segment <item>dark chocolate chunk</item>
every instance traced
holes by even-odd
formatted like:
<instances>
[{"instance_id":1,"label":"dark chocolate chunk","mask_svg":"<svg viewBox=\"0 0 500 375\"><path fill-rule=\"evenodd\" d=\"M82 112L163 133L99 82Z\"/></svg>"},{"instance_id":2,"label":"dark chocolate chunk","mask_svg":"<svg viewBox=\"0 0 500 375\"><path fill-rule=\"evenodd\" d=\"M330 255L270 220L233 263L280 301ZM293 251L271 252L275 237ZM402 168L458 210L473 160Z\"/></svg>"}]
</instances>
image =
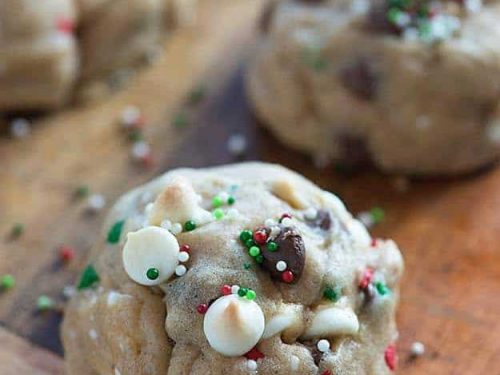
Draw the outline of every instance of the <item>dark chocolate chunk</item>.
<instances>
[{"instance_id":1,"label":"dark chocolate chunk","mask_svg":"<svg viewBox=\"0 0 500 375\"><path fill-rule=\"evenodd\" d=\"M370 30L390 34L399 35L402 33L402 29L390 21L388 17L388 13L390 8L389 3L385 0L377 0L373 1L367 16L367 28Z\"/></svg>"},{"instance_id":2,"label":"dark chocolate chunk","mask_svg":"<svg viewBox=\"0 0 500 375\"><path fill-rule=\"evenodd\" d=\"M264 259L262 265L265 269L269 271L272 277L281 281L283 272L277 270L276 265L279 261L284 261L287 265L286 271L291 271L293 275L293 281L290 283L296 283L300 278L304 268L306 255L304 242L301 236L295 228L281 226L281 232L273 241L278 245L276 251L269 251L265 245L260 248Z\"/></svg>"},{"instance_id":3,"label":"dark chocolate chunk","mask_svg":"<svg viewBox=\"0 0 500 375\"><path fill-rule=\"evenodd\" d=\"M314 228L319 228L325 231L326 231L330 230L332 223L332 218L330 212L329 212L325 210L321 209L317 211L317 215L315 219L311 220L306 219L306 223L310 226Z\"/></svg>"},{"instance_id":4,"label":"dark chocolate chunk","mask_svg":"<svg viewBox=\"0 0 500 375\"><path fill-rule=\"evenodd\" d=\"M359 58L340 70L339 78L344 88L348 90L359 99L368 101L372 100L376 97L378 89L378 81L377 76L371 64L364 58Z\"/></svg>"}]
</instances>

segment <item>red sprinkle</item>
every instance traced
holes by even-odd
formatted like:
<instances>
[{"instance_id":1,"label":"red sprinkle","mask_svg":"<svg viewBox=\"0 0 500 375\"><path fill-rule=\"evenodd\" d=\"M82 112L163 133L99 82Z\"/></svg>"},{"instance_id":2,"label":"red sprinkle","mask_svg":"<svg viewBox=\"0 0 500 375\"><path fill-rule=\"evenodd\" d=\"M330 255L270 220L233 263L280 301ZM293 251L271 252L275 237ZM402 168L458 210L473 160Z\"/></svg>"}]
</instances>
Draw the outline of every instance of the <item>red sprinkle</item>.
<instances>
[{"instance_id":1,"label":"red sprinkle","mask_svg":"<svg viewBox=\"0 0 500 375\"><path fill-rule=\"evenodd\" d=\"M294 279L294 276L292 272L288 270L282 273L282 280L287 283L291 283Z\"/></svg>"},{"instance_id":2,"label":"red sprinkle","mask_svg":"<svg viewBox=\"0 0 500 375\"><path fill-rule=\"evenodd\" d=\"M221 287L221 292L224 296L232 294L231 293L231 286L226 284Z\"/></svg>"},{"instance_id":3,"label":"red sprinkle","mask_svg":"<svg viewBox=\"0 0 500 375\"><path fill-rule=\"evenodd\" d=\"M359 287L361 289L366 289L371 282L373 277L373 270L369 268L368 268L364 271L362 279L360 280Z\"/></svg>"},{"instance_id":4,"label":"red sprinkle","mask_svg":"<svg viewBox=\"0 0 500 375\"><path fill-rule=\"evenodd\" d=\"M64 262L68 262L75 258L75 253L74 249L66 245L62 245L59 249L59 253L60 259Z\"/></svg>"},{"instance_id":5,"label":"red sprinkle","mask_svg":"<svg viewBox=\"0 0 500 375\"><path fill-rule=\"evenodd\" d=\"M75 28L75 24L73 20L65 17L59 17L56 22L56 26L57 30L63 33L67 34L71 34L73 33Z\"/></svg>"},{"instance_id":6,"label":"red sprinkle","mask_svg":"<svg viewBox=\"0 0 500 375\"><path fill-rule=\"evenodd\" d=\"M331 371L330 370L326 370L320 375L332 375Z\"/></svg>"},{"instance_id":7,"label":"red sprinkle","mask_svg":"<svg viewBox=\"0 0 500 375\"><path fill-rule=\"evenodd\" d=\"M206 313L208 309L208 305L203 303L197 306L197 312L200 314L204 314Z\"/></svg>"},{"instance_id":8,"label":"red sprinkle","mask_svg":"<svg viewBox=\"0 0 500 375\"><path fill-rule=\"evenodd\" d=\"M253 239L257 244L262 245L266 243L267 239L267 233L263 230L258 230L253 233Z\"/></svg>"},{"instance_id":9,"label":"red sprinkle","mask_svg":"<svg viewBox=\"0 0 500 375\"><path fill-rule=\"evenodd\" d=\"M185 244L180 247L180 252L185 252L190 253L191 249L189 245Z\"/></svg>"},{"instance_id":10,"label":"red sprinkle","mask_svg":"<svg viewBox=\"0 0 500 375\"><path fill-rule=\"evenodd\" d=\"M256 347L255 347L245 354L244 355L247 359L256 361L265 357L265 355Z\"/></svg>"},{"instance_id":11,"label":"red sprinkle","mask_svg":"<svg viewBox=\"0 0 500 375\"><path fill-rule=\"evenodd\" d=\"M285 214L282 214L280 221L286 218L290 218L291 220L292 216L292 215L288 213L283 213Z\"/></svg>"},{"instance_id":12,"label":"red sprinkle","mask_svg":"<svg viewBox=\"0 0 500 375\"><path fill-rule=\"evenodd\" d=\"M394 344L390 344L385 350L384 355L385 361L388 367L391 371L395 370L397 366L398 357L397 356L396 347Z\"/></svg>"},{"instance_id":13,"label":"red sprinkle","mask_svg":"<svg viewBox=\"0 0 500 375\"><path fill-rule=\"evenodd\" d=\"M143 164L146 168L151 168L154 166L155 162L153 157L151 153L149 153L141 159L141 160Z\"/></svg>"},{"instance_id":14,"label":"red sprinkle","mask_svg":"<svg viewBox=\"0 0 500 375\"><path fill-rule=\"evenodd\" d=\"M372 238L371 242L371 246L374 247L376 247L377 246L378 242L376 238Z\"/></svg>"}]
</instances>

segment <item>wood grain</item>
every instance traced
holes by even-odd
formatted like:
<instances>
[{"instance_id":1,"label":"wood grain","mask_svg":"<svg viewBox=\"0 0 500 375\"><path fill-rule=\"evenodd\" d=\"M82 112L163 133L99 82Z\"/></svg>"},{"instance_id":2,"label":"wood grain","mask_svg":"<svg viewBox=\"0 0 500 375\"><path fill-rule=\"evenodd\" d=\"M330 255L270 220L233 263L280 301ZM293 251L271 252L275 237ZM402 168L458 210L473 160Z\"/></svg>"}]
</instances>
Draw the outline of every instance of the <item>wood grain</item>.
<instances>
[{"instance_id":1,"label":"wood grain","mask_svg":"<svg viewBox=\"0 0 500 375\"><path fill-rule=\"evenodd\" d=\"M219 0L216 5L206 0L198 29L182 31L169 42L165 58L138 78L127 90L95 106L71 110L39 120L31 137L20 141L0 139L0 233L5 235L0 245L0 274L13 273L17 280L17 287L0 297L0 321L10 329L34 342L60 353L61 349L57 336L58 313L34 314L34 305L38 295L45 293L59 300L61 288L73 282L98 231L103 215L89 216L84 213L84 203L73 201L72 192L77 185L85 183L112 202L125 191L172 167L216 165L236 161L225 147L230 134L241 133L247 137L250 147L244 159L259 159L283 164L302 173L324 188L339 193L353 213L378 205L386 210L386 220L374 230L375 235L394 238L404 251L406 270L399 313L401 374L500 375L497 359L500 354L499 292L500 288L500 168L460 179L413 181L406 192L397 191L393 178L368 170L353 174L340 173L333 169L315 170L307 158L285 148L257 124L246 102L243 86L244 65L254 41L253 24L263 1L249 0ZM145 137L151 141L157 164L150 170L139 169L130 162L128 145L116 124L116 119L126 104L137 104L149 119ZM169 121L180 107L187 91L201 81L208 89L208 97L197 107L190 110L192 124L185 129L173 128ZM57 247L64 242L77 249L77 259L63 268L57 261ZM409 360L409 347L415 339L426 344L427 354L415 360ZM16 241L8 241L6 237L14 221L26 224L26 233Z\"/></svg>"}]
</instances>

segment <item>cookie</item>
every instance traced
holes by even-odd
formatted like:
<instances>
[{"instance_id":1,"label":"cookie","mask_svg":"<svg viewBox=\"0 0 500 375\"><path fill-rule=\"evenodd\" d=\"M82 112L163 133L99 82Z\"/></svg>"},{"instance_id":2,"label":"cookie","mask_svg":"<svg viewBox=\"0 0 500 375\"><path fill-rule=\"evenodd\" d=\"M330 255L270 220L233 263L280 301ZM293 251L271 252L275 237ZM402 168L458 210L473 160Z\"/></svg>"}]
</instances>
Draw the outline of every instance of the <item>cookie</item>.
<instances>
[{"instance_id":1,"label":"cookie","mask_svg":"<svg viewBox=\"0 0 500 375\"><path fill-rule=\"evenodd\" d=\"M75 294L67 306L62 331L68 375L123 374L298 374L389 374L396 365L394 343L397 337L395 311L399 297L399 283L404 263L397 247L391 240L372 239L362 224L353 218L336 196L319 188L301 176L280 166L261 163L245 163L206 169L176 169L122 197L112 210L96 243Z\"/></svg>"},{"instance_id":2,"label":"cookie","mask_svg":"<svg viewBox=\"0 0 500 375\"><path fill-rule=\"evenodd\" d=\"M500 97L500 48L498 44L500 33L496 20L500 14L500 2L493 1L483 4L476 0L457 1L321 0L315 1L283 0L268 8L262 19L260 41L247 73L247 86L250 100L259 118L282 143L312 156L318 167L333 164L352 166L374 165L383 171L414 175L450 175L470 172L495 162L500 154L500 113L498 105Z\"/></svg>"}]
</instances>

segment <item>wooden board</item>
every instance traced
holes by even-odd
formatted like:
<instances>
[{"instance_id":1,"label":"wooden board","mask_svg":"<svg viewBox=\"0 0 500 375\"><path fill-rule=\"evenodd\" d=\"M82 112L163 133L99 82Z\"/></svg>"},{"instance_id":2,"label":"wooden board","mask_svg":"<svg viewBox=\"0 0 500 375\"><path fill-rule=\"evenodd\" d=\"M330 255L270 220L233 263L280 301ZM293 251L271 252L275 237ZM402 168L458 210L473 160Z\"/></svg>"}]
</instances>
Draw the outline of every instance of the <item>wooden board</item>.
<instances>
[{"instance_id":1,"label":"wooden board","mask_svg":"<svg viewBox=\"0 0 500 375\"><path fill-rule=\"evenodd\" d=\"M170 168L178 166L207 166L237 161L226 149L226 141L231 134L240 133L247 137L250 147L244 159L257 159L281 163L304 174L323 187L339 194L354 213L380 205L386 212L386 220L374 230L376 235L395 238L403 250L406 262L403 295L399 312L401 374L500 374L496 359L500 353L499 300L496 293L500 290L500 212L500 169L495 169L461 179L412 182L407 192L398 192L393 179L370 170L349 176L330 169L315 171L306 157L282 147L275 139L257 125L246 102L243 87L244 65L255 38L253 25L262 1L252 0L218 0L216 5L206 0L198 29L179 32L168 44L166 56L155 66L142 74L127 90L97 105L69 110L40 120L29 138L21 140L0 139L0 274L11 273L17 277L17 287L0 296L0 322L10 330L57 353L62 353L57 334L60 317L58 313L35 314L36 298L43 293L61 301L61 288L73 282L100 227L104 213L92 216L85 214L84 202L74 200L73 193L76 186L87 183L94 192L103 193L110 203L127 190ZM130 147L116 122L122 109L129 104L139 105L147 118L146 139L151 141L156 163L152 169L139 168L129 161ZM187 109L191 120L187 128L179 129L171 125L171 117L178 112L189 89L201 82L207 89L207 97L198 107ZM57 246L67 243L77 250L77 259L67 266L61 266L57 259ZM427 350L425 357L409 361L409 348L414 340L423 341ZM7 235L14 222L23 222L27 231L16 241L8 240Z\"/></svg>"}]
</instances>

